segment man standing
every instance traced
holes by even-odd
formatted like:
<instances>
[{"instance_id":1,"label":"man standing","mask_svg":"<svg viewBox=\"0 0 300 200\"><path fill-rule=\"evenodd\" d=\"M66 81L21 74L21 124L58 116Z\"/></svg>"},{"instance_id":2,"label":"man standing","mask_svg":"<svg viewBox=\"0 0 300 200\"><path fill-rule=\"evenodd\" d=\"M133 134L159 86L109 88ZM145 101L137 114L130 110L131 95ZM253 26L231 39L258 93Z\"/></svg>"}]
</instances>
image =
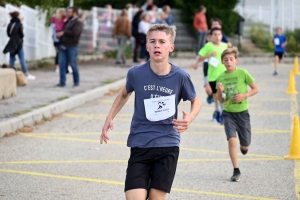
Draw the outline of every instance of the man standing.
<instances>
[{"instance_id":1,"label":"man standing","mask_svg":"<svg viewBox=\"0 0 300 200\"><path fill-rule=\"evenodd\" d=\"M68 65L68 63L71 65L73 73L74 87L80 86L79 85L79 72L77 64L78 47L79 39L83 29L83 24L81 20L79 19L78 14L78 8L74 6L75 7L69 7L68 10L68 15L69 19L63 31L57 33L57 37L61 38L61 43L62 43L59 48L59 56L60 76L60 80L59 84L55 85L58 87L64 87L66 84L66 69Z\"/></svg>"}]
</instances>

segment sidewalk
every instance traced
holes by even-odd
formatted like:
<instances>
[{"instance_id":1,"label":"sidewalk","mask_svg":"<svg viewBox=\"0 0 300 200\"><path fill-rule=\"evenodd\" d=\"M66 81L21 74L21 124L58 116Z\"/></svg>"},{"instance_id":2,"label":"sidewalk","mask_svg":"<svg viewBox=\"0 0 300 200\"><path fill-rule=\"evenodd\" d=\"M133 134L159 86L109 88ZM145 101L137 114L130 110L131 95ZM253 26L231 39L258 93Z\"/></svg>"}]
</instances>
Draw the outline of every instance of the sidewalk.
<instances>
[{"instance_id":1,"label":"sidewalk","mask_svg":"<svg viewBox=\"0 0 300 200\"><path fill-rule=\"evenodd\" d=\"M26 113L38 108L43 107L50 104L70 97L104 85L108 84L125 77L128 69L131 65L125 66L116 66L113 61L98 61L90 61L79 64L80 76L80 86L76 88L72 88L73 82L73 78L72 74L67 74L67 85L63 88L54 87L59 81L59 74L55 73L53 68L49 68L33 70L29 72L36 76L36 80L27 80L27 86L17 88L17 96L8 99L0 100L0 122Z\"/></svg>"}]
</instances>

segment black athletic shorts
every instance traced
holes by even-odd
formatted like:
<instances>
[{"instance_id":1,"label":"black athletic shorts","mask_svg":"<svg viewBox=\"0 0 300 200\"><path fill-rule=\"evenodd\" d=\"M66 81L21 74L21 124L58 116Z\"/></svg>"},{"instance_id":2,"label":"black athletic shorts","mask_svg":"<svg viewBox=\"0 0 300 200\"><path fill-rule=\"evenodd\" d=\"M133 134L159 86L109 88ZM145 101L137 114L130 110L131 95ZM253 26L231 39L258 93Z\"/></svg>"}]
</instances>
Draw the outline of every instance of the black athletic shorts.
<instances>
[{"instance_id":1,"label":"black athletic shorts","mask_svg":"<svg viewBox=\"0 0 300 200\"><path fill-rule=\"evenodd\" d=\"M208 66L209 68L208 62L203 62L203 73L205 78L208 74Z\"/></svg>"},{"instance_id":2,"label":"black athletic shorts","mask_svg":"<svg viewBox=\"0 0 300 200\"><path fill-rule=\"evenodd\" d=\"M129 160L126 174L125 187L125 192L129 190L136 189L144 189L148 190L151 188L163 191L167 193L170 193L171 188L174 178L176 170L179 153L179 147L175 146L176 147L166 147L144 148L136 148L138 147L131 148L131 152Z\"/></svg>"},{"instance_id":3,"label":"black athletic shorts","mask_svg":"<svg viewBox=\"0 0 300 200\"><path fill-rule=\"evenodd\" d=\"M278 56L281 61L282 58L284 53L282 52L276 52L275 51L274 56Z\"/></svg>"},{"instance_id":4,"label":"black athletic shorts","mask_svg":"<svg viewBox=\"0 0 300 200\"><path fill-rule=\"evenodd\" d=\"M215 94L217 93L216 85L216 81L212 81L214 82L209 82L210 86L212 90L212 93Z\"/></svg>"}]
</instances>

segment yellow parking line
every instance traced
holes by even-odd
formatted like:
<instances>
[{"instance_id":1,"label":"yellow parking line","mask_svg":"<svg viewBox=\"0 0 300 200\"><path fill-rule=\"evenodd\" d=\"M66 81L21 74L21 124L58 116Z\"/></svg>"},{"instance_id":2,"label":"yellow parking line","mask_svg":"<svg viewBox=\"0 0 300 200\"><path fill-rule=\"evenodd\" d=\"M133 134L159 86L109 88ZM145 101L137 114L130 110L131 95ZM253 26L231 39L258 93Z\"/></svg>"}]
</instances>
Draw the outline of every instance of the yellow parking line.
<instances>
[{"instance_id":1,"label":"yellow parking line","mask_svg":"<svg viewBox=\"0 0 300 200\"><path fill-rule=\"evenodd\" d=\"M62 175L51 174L45 173L33 172L17 170L1 169L0 168L0 172L6 173L19 174L29 175L33 176L37 176L53 178L64 179L82 181L92 182L108 184L113 185L122 185L123 187L124 183L123 182L107 180L96 179L92 178L79 177ZM172 188L172 191L186 193L202 194L203 195L216 196L227 197L244 199L263 200L272 200L275 198L269 198L253 196L242 195L230 194L226 193L210 192L198 190L193 190L176 188Z\"/></svg>"},{"instance_id":2,"label":"yellow parking line","mask_svg":"<svg viewBox=\"0 0 300 200\"><path fill-rule=\"evenodd\" d=\"M12 161L0 162L0 165L23 165L42 164L62 164L81 163L126 163L129 161L127 160L34 160L32 161ZM230 158L212 158L208 159L179 159L178 161L179 163L192 162L217 162L230 161ZM238 159L241 161L277 161L284 160L284 158L278 157L272 157L268 158L244 158Z\"/></svg>"},{"instance_id":3,"label":"yellow parking line","mask_svg":"<svg viewBox=\"0 0 300 200\"><path fill-rule=\"evenodd\" d=\"M31 134L26 134L22 133L19 135L27 137L41 138L48 139L62 140L77 141L82 142L86 142L99 143L99 140L87 139L79 138L75 138L57 137L46 136ZM201 152L211 153L220 154L229 154L227 153L229 152L225 151L207 150L203 149L190 148L186 148L180 147L180 150L188 151ZM278 158L282 158L279 156L268 155L252 154L246 154L249 156L265 157ZM124 145L125 147L126 143L127 142L122 142L110 141L107 143L111 144Z\"/></svg>"}]
</instances>

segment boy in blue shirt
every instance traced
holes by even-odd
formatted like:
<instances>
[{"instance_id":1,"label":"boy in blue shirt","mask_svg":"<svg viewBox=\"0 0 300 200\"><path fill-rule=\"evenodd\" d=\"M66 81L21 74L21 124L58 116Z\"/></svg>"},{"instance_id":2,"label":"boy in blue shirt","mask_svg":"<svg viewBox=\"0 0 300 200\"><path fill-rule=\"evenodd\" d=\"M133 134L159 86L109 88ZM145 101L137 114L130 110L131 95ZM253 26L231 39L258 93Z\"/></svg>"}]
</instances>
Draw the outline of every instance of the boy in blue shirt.
<instances>
[{"instance_id":1,"label":"boy in blue shirt","mask_svg":"<svg viewBox=\"0 0 300 200\"><path fill-rule=\"evenodd\" d=\"M134 112L133 114L129 136L127 142L127 146L131 148L128 164L125 183L125 192L126 200L141 199L145 199L149 194L149 199L162 200L166 198L166 194L170 192L175 174L179 153L180 133L184 132L199 113L201 105L200 99L197 97L194 86L188 73L183 69L168 62L169 55L174 49L174 42L176 34L175 26L169 26L165 24L156 24L151 27L147 34L147 39L146 48L150 55L150 61L140 65L130 68L127 74L126 85L116 98L104 124L100 138L100 143L107 143L109 139L107 131L113 128L113 119L126 103L132 93L135 92ZM178 105L181 100L191 102L191 109L190 113L183 111L183 119L178 119L177 115L178 111Z\"/></svg>"},{"instance_id":2,"label":"boy in blue shirt","mask_svg":"<svg viewBox=\"0 0 300 200\"><path fill-rule=\"evenodd\" d=\"M280 27L277 27L276 30L276 34L274 35L273 42L274 46L275 44L274 53L275 58L274 63L274 71L273 75L275 76L278 75L278 63L281 62L283 55L285 51L285 47L287 44L286 38L282 33L282 31Z\"/></svg>"}]
</instances>

